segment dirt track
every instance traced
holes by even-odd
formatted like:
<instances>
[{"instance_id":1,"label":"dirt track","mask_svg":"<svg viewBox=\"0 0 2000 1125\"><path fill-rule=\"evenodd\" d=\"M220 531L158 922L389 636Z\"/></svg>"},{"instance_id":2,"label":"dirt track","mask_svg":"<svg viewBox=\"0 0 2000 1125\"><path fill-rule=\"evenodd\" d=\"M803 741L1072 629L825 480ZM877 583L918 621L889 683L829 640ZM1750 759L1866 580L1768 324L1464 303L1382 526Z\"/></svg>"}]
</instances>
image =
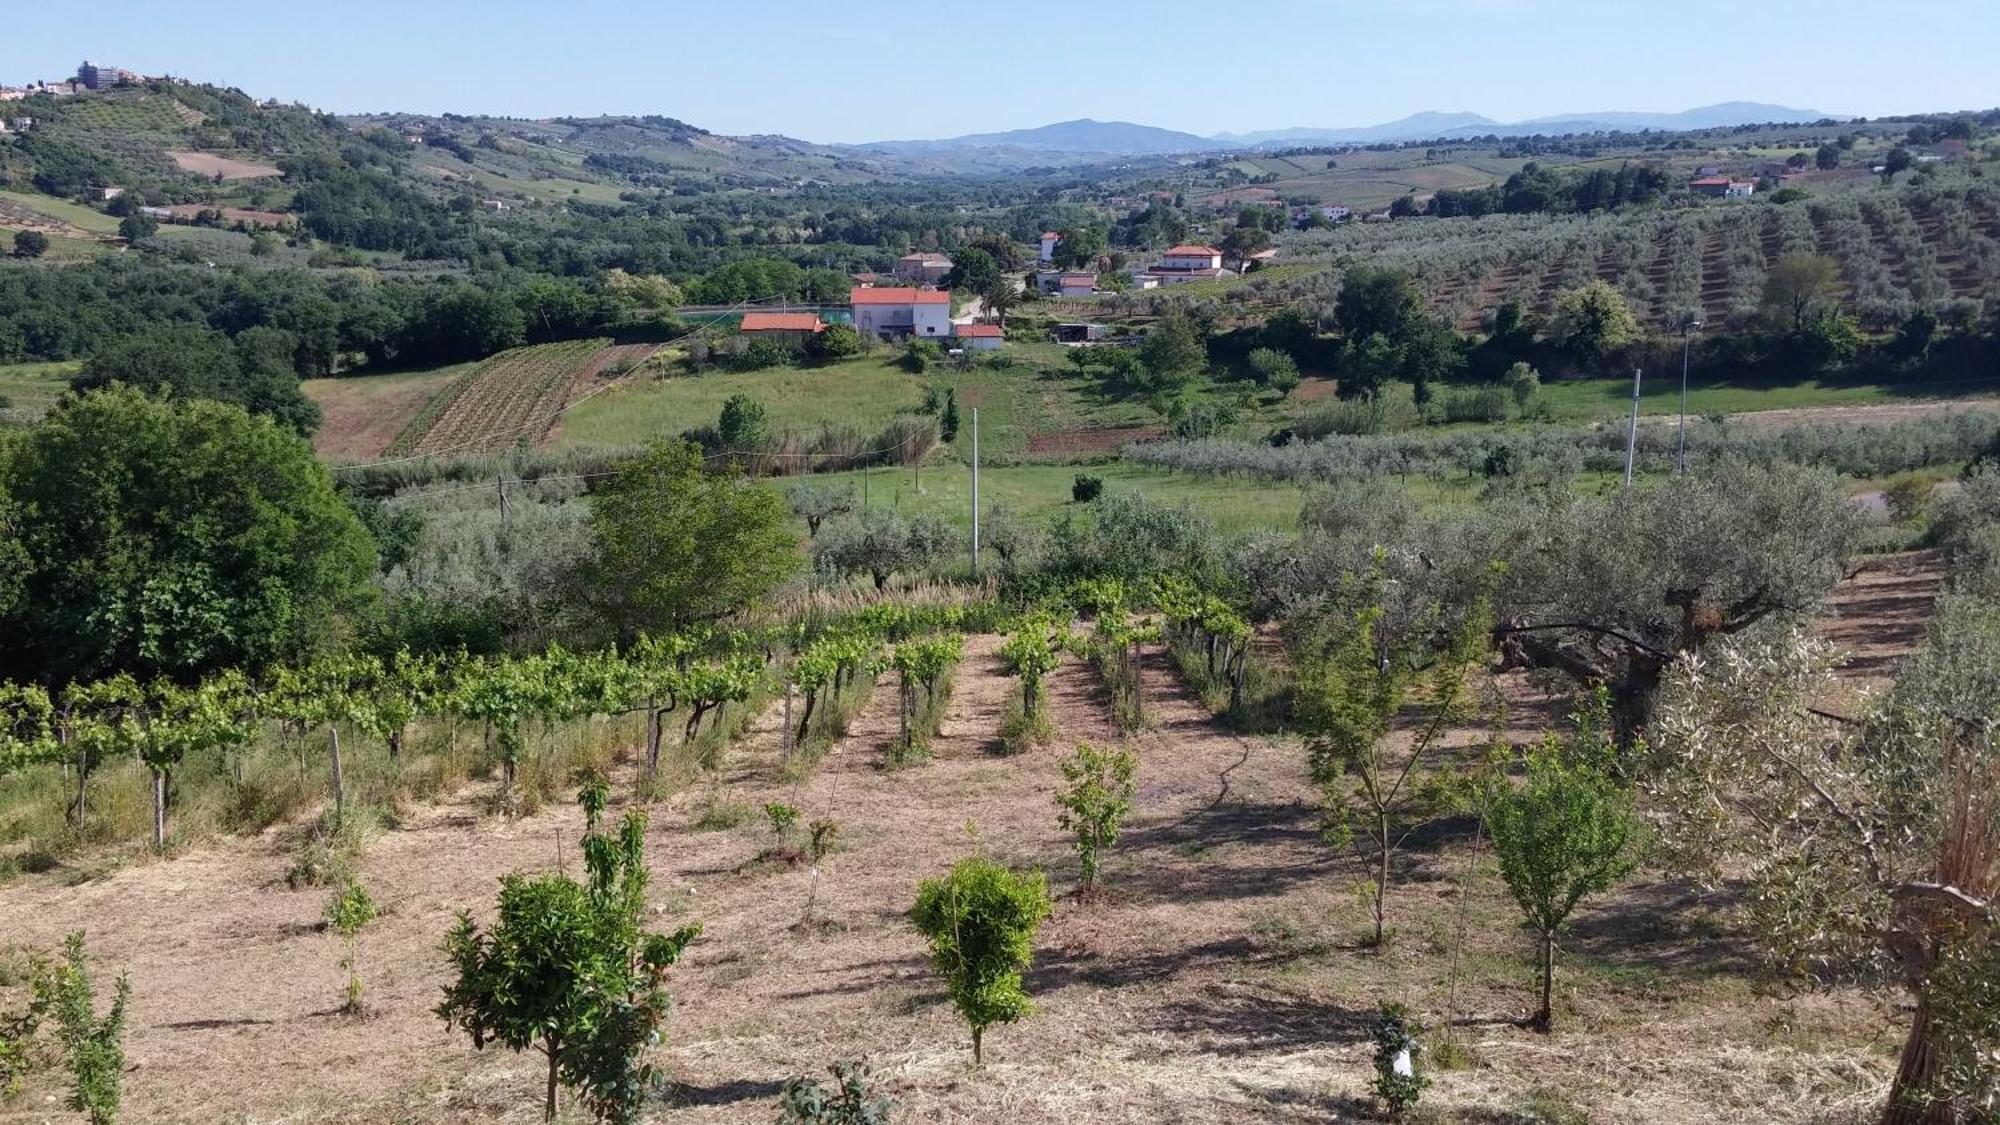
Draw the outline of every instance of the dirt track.
<instances>
[{"instance_id":1,"label":"dirt track","mask_svg":"<svg viewBox=\"0 0 2000 1125\"><path fill-rule=\"evenodd\" d=\"M866 1057L898 1099L898 1121L1158 1122L1367 1120L1368 1025L1376 1003L1393 998L1470 1020L1460 1033L1480 1065L1437 1073L1431 1100L1453 1120L1512 1121L1532 1089L1555 1090L1608 1122L1807 1122L1834 1101L1865 1106L1887 1072L1895 1019L1870 997L1844 990L1786 1001L1787 1032L1771 1031L1778 1004L1747 989L1745 956L1690 888L1645 880L1584 910L1567 951L1566 1033L1553 1042L1506 1025L1528 1003L1528 946L1504 891L1462 834L1412 842L1390 909L1401 936L1385 956L1358 951L1360 866L1324 846L1295 743L1237 736L1218 727L1153 653L1146 668L1153 728L1133 740L1141 759L1136 810L1105 872L1110 891L1094 904L1072 898L1075 864L1054 822L1054 751L996 757L996 724L1016 684L1002 673L993 636L970 640L932 761L892 773L881 766L895 727L895 691L884 682L843 740L803 783L785 780L775 707L732 750L720 796L754 811L740 829L694 831L711 791L702 784L656 807L649 842L659 927L700 919L706 930L674 978L677 1005L662 1060L680 1086L650 1119L671 1122L769 1122L779 1082L841 1058ZM51 946L69 929L87 928L93 955L131 972L135 987L126 1106L134 1122L529 1121L538 1117L538 1058L472 1050L429 1014L443 979L437 943L459 908L488 909L500 874L575 865L580 818L568 807L512 822L481 813L481 785L416 811L366 851L362 877L388 911L361 940L372 1020L335 1015L341 985L334 939L316 929L326 892L285 888L290 851L279 835L225 842L73 887L47 875L6 887L0 942ZM916 883L974 849L1047 870L1059 899L1028 981L1038 1013L988 1034L986 1071L967 1070L967 1040L904 917ZM755 809L780 798L839 821L841 848L818 872L756 863L771 839ZM1050 705L1063 740L1116 738L1092 671L1072 659L1050 676ZM1512 676L1516 740L1528 738L1558 709ZM43 1121L52 1110L39 1087L0 1120ZM1900 601L1889 610L1898 620L1922 609Z\"/></svg>"}]
</instances>

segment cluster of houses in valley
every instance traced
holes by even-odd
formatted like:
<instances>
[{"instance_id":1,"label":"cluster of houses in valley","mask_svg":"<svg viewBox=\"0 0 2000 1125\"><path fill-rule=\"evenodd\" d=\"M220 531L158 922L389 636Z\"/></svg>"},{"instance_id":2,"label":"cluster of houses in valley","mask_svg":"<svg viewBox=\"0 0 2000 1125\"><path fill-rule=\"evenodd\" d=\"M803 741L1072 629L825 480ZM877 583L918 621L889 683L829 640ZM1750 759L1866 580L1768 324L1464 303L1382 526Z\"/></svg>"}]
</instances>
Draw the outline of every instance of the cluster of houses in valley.
<instances>
[{"instance_id":1,"label":"cluster of houses in valley","mask_svg":"<svg viewBox=\"0 0 2000 1125\"><path fill-rule=\"evenodd\" d=\"M948 347L976 352L1000 349L1006 336L1001 325L981 322L975 317L954 321L951 292L941 287L955 265L949 255L921 250L899 257L890 274L853 273L848 305L856 331L883 340L932 339ZM1228 269L1224 251L1210 245L1189 243L1170 247L1152 262L1131 268L1128 286L1132 289L1151 289L1197 281L1237 277L1242 268L1274 258L1275 249L1252 253ZM1099 293L1100 274L1094 269L1057 269L1053 265L1060 234L1046 231L1039 240L1038 268L1031 273L1031 284L1044 296L1081 297ZM804 344L830 326L819 312L759 311L745 314L738 329L746 336ZM1069 342L1091 342L1098 336L1087 331Z\"/></svg>"}]
</instances>

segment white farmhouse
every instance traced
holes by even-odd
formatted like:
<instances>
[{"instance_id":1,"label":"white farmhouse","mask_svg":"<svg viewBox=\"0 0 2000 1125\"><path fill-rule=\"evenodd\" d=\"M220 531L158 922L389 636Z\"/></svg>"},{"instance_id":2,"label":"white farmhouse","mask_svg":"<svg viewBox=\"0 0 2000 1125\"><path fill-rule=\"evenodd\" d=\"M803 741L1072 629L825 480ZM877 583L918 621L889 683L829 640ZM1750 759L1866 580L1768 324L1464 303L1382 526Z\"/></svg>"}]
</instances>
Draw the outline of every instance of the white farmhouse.
<instances>
[{"instance_id":1,"label":"white farmhouse","mask_svg":"<svg viewBox=\"0 0 2000 1125\"><path fill-rule=\"evenodd\" d=\"M1060 235L1054 231L1041 233L1038 257L1038 263L1047 264L1052 262L1055 249L1060 241Z\"/></svg>"},{"instance_id":2,"label":"white farmhouse","mask_svg":"<svg viewBox=\"0 0 2000 1125\"><path fill-rule=\"evenodd\" d=\"M1158 285L1165 285L1236 276L1233 272L1222 268L1223 252L1213 247L1199 244L1183 244L1167 250L1158 261L1148 268L1134 271L1134 282L1144 288L1154 287L1143 283L1148 279Z\"/></svg>"},{"instance_id":3,"label":"white farmhouse","mask_svg":"<svg viewBox=\"0 0 2000 1125\"><path fill-rule=\"evenodd\" d=\"M856 287L849 292L855 327L859 332L886 338L913 336L928 338L947 338L953 335L950 313L950 292L943 290L877 286L866 288Z\"/></svg>"}]
</instances>

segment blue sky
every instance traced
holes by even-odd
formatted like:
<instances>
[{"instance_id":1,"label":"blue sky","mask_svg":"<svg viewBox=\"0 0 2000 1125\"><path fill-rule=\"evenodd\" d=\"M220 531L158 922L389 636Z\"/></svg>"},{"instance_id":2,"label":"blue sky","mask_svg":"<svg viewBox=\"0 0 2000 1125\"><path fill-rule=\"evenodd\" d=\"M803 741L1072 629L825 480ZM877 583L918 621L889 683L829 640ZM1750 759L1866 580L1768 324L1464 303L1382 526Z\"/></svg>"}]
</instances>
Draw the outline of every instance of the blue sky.
<instances>
[{"instance_id":1,"label":"blue sky","mask_svg":"<svg viewBox=\"0 0 2000 1125\"><path fill-rule=\"evenodd\" d=\"M1369 125L1425 109L1470 110L1505 120L1602 109L1675 110L1735 99L1867 115L2000 105L2000 4L1990 0L1907 0L1892 6L1837 0L1368 0L1123 0L1119 2L851 0L844 4L772 0L737 4L588 0L352 0L303 4L205 0L78 0L11 5L0 47L0 83L64 76L82 59L209 80L337 111L495 112L518 116L658 112L727 133L778 132L824 142L929 137L1030 126L1079 117L1130 120L1205 134L1281 127Z\"/></svg>"}]
</instances>

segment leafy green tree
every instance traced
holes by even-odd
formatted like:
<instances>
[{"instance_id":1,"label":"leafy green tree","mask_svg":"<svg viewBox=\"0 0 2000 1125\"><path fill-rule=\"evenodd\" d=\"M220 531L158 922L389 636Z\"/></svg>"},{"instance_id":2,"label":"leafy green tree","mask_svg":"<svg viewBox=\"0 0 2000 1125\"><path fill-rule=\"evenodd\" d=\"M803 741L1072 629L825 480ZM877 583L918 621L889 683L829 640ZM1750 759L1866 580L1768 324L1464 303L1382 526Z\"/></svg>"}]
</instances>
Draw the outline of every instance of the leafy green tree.
<instances>
[{"instance_id":1,"label":"leafy green tree","mask_svg":"<svg viewBox=\"0 0 2000 1125\"><path fill-rule=\"evenodd\" d=\"M822 358L831 360L851 357L861 353L862 342L859 332L850 324L831 324L815 336L812 345L814 351Z\"/></svg>"},{"instance_id":2,"label":"leafy green tree","mask_svg":"<svg viewBox=\"0 0 2000 1125\"><path fill-rule=\"evenodd\" d=\"M718 436L724 450L733 453L745 453L760 450L768 439L769 427L767 410L761 403L741 393L730 395L721 408L718 425Z\"/></svg>"},{"instance_id":3,"label":"leafy green tree","mask_svg":"<svg viewBox=\"0 0 2000 1125\"><path fill-rule=\"evenodd\" d=\"M1208 359L1206 346L1197 327L1189 317L1173 314L1158 320L1149 330L1139 350L1139 359L1146 374L1148 389L1162 391L1177 389L1206 367Z\"/></svg>"},{"instance_id":4,"label":"leafy green tree","mask_svg":"<svg viewBox=\"0 0 2000 1125\"><path fill-rule=\"evenodd\" d=\"M645 1048L658 1041L671 1007L665 976L702 929L697 923L667 935L645 932L647 869L644 858L645 814L628 810L616 834L599 830L606 798L602 784L592 784L581 795L588 823L582 845L588 882L581 884L560 873L531 878L516 874L503 878L495 922L484 932L465 911L443 945L456 973L435 1012L449 1025L468 1034L477 1049L492 1041L514 1051L540 1049L547 1062L544 1121L555 1120L559 1086L570 1086L597 1120L623 1125L638 1121L644 1093L658 1081L657 1068L645 1059Z\"/></svg>"},{"instance_id":5,"label":"leafy green tree","mask_svg":"<svg viewBox=\"0 0 2000 1125\"><path fill-rule=\"evenodd\" d=\"M120 237L129 242L135 242L152 236L158 232L159 222L151 216L134 212L122 218L118 228Z\"/></svg>"},{"instance_id":6,"label":"leafy green tree","mask_svg":"<svg viewBox=\"0 0 2000 1125\"><path fill-rule=\"evenodd\" d=\"M1080 861L1083 893L1087 895L1095 891L1102 857L1117 841L1121 825L1132 806L1137 758L1129 748L1102 749L1080 742L1073 756L1058 762L1065 784L1054 797L1060 810L1059 825L1075 837L1074 847Z\"/></svg>"},{"instance_id":7,"label":"leafy green tree","mask_svg":"<svg viewBox=\"0 0 2000 1125\"><path fill-rule=\"evenodd\" d=\"M53 1017L66 1068L70 1072L69 1108L85 1114L91 1125L115 1125L120 1110L125 1059L123 1040L131 991L128 977L120 975L109 1011L103 1017L97 1016L95 994L84 951L84 933L70 933L65 940L63 963L37 982L38 1002Z\"/></svg>"},{"instance_id":8,"label":"leafy green tree","mask_svg":"<svg viewBox=\"0 0 2000 1125\"><path fill-rule=\"evenodd\" d=\"M1410 276L1402 271L1387 267L1362 265L1349 268L1342 277L1340 291L1335 303L1335 320L1343 333L1352 341L1379 335L1393 342L1401 339L1411 324L1423 316L1423 298Z\"/></svg>"},{"instance_id":9,"label":"leafy green tree","mask_svg":"<svg viewBox=\"0 0 2000 1125\"><path fill-rule=\"evenodd\" d=\"M1540 388L1540 378L1538 372L1525 362L1516 362L1509 367L1502 377L1502 384L1514 401L1517 411L1523 416L1527 415L1535 400Z\"/></svg>"},{"instance_id":10,"label":"leafy green tree","mask_svg":"<svg viewBox=\"0 0 2000 1125\"><path fill-rule=\"evenodd\" d=\"M1283 394L1288 394L1299 386L1301 379L1297 363L1289 354L1270 347L1258 347L1249 353L1246 361L1259 382Z\"/></svg>"},{"instance_id":11,"label":"leafy green tree","mask_svg":"<svg viewBox=\"0 0 2000 1125\"><path fill-rule=\"evenodd\" d=\"M957 550L959 536L936 516L921 514L906 518L894 509L875 507L828 522L813 544L814 565L823 571L844 575L867 574L877 590L885 590L890 578L897 573L909 573L929 567Z\"/></svg>"},{"instance_id":12,"label":"leafy green tree","mask_svg":"<svg viewBox=\"0 0 2000 1125\"><path fill-rule=\"evenodd\" d=\"M1034 937L1051 908L1046 879L1040 872L1017 873L985 857L970 857L960 861L946 877L922 881L911 915L914 925L930 942L933 967L944 979L953 1002L971 1029L974 1065L982 1065L983 1032L992 1024L1013 1022L1031 1013L1033 1005L1023 988L1022 973L1032 961Z\"/></svg>"},{"instance_id":13,"label":"leafy green tree","mask_svg":"<svg viewBox=\"0 0 2000 1125\"><path fill-rule=\"evenodd\" d=\"M1439 652L1433 638L1436 615L1430 612L1392 632L1379 599L1380 574L1369 581L1379 592L1353 614L1337 616L1323 631L1302 634L1296 644L1298 726L1305 735L1309 777L1321 789L1325 816L1322 835L1330 847L1352 851L1369 864L1374 945L1384 942L1393 859L1414 830L1454 811L1462 804L1439 734L1465 712L1465 680L1485 656L1490 619L1482 606L1465 615ZM1411 745L1397 747L1389 737L1391 724L1410 702L1421 705L1425 716Z\"/></svg>"},{"instance_id":14,"label":"leafy green tree","mask_svg":"<svg viewBox=\"0 0 2000 1125\"><path fill-rule=\"evenodd\" d=\"M592 498L590 521L598 552L590 568L606 613L625 636L644 631L668 632L730 613L752 604L797 569L799 558L784 498L768 485L706 471L699 447L685 442L658 442L629 464Z\"/></svg>"},{"instance_id":15,"label":"leafy green tree","mask_svg":"<svg viewBox=\"0 0 2000 1125\"><path fill-rule=\"evenodd\" d=\"M11 529L26 559L18 599L0 621L0 667L49 681L85 680L123 670L144 678L163 674L187 681L216 668L239 666L250 670L301 657L325 641L339 615L357 606L375 565L373 544L309 447L296 436L224 403L160 401L129 388L64 399L33 429L0 448L0 488L16 506Z\"/></svg>"},{"instance_id":16,"label":"leafy green tree","mask_svg":"<svg viewBox=\"0 0 2000 1125\"><path fill-rule=\"evenodd\" d=\"M24 230L15 232L13 243L13 252L16 257L26 259L38 258L44 255L49 247L48 237L40 231Z\"/></svg>"},{"instance_id":17,"label":"leafy green tree","mask_svg":"<svg viewBox=\"0 0 2000 1125\"><path fill-rule=\"evenodd\" d=\"M1830 303L1836 294L1840 276L1839 262L1829 257L1815 254L1789 254L1772 264L1766 274L1759 311L1774 330L1791 333L1803 332L1811 323L1830 313Z\"/></svg>"},{"instance_id":18,"label":"leafy green tree","mask_svg":"<svg viewBox=\"0 0 2000 1125\"><path fill-rule=\"evenodd\" d=\"M1094 269L1100 256L1104 254L1108 246L1107 232L1102 228L1093 226L1064 227L1058 231L1060 239L1053 252L1053 263L1057 268L1069 270Z\"/></svg>"},{"instance_id":19,"label":"leafy green tree","mask_svg":"<svg viewBox=\"0 0 2000 1125\"><path fill-rule=\"evenodd\" d=\"M1909 169L1914 163L1914 156L1906 146L1898 145L1890 150L1884 157L1882 168L1882 174L1885 182L1893 182L1897 175Z\"/></svg>"},{"instance_id":20,"label":"leafy green tree","mask_svg":"<svg viewBox=\"0 0 2000 1125\"><path fill-rule=\"evenodd\" d=\"M1550 341L1586 366L1601 364L1613 353L1635 341L1639 334L1638 322L1622 295L1606 281L1594 280L1581 286L1561 292L1549 320L1547 330Z\"/></svg>"},{"instance_id":21,"label":"leafy green tree","mask_svg":"<svg viewBox=\"0 0 2000 1125\"><path fill-rule=\"evenodd\" d=\"M947 388L944 403L939 415L939 441L948 445L955 439L960 425L960 419L955 388Z\"/></svg>"},{"instance_id":22,"label":"leafy green tree","mask_svg":"<svg viewBox=\"0 0 2000 1125\"><path fill-rule=\"evenodd\" d=\"M364 1011L362 1001L363 987L357 966L357 944L360 931L377 917L377 907L364 886L358 880L348 879L330 898L326 911L326 921L342 941L341 969L349 976L345 991L344 1010L352 1015Z\"/></svg>"},{"instance_id":23,"label":"leafy green tree","mask_svg":"<svg viewBox=\"0 0 2000 1125\"><path fill-rule=\"evenodd\" d=\"M1841 157L1841 150L1837 144L1830 143L1820 145L1814 156L1816 166L1819 170L1830 171L1839 168Z\"/></svg>"},{"instance_id":24,"label":"leafy green tree","mask_svg":"<svg viewBox=\"0 0 2000 1125\"><path fill-rule=\"evenodd\" d=\"M277 329L262 328L239 350L226 335L200 326L160 323L129 336L118 338L95 349L71 384L74 390L91 390L119 383L147 392L180 398L207 399L236 404L256 414L268 415L305 436L316 429L321 419L319 408L302 392L290 354L274 354L267 346ZM296 336L279 336L296 351Z\"/></svg>"},{"instance_id":25,"label":"leafy green tree","mask_svg":"<svg viewBox=\"0 0 2000 1125\"><path fill-rule=\"evenodd\" d=\"M953 266L944 279L944 283L947 288L975 293L983 293L1001 277L1001 270L995 258L985 250L977 247L965 247L952 257Z\"/></svg>"},{"instance_id":26,"label":"leafy green tree","mask_svg":"<svg viewBox=\"0 0 2000 1125\"><path fill-rule=\"evenodd\" d=\"M856 494L852 485L841 486L802 484L793 488L790 495L791 506L795 514L806 521L810 538L816 539L823 525L829 518L851 513L856 505Z\"/></svg>"},{"instance_id":27,"label":"leafy green tree","mask_svg":"<svg viewBox=\"0 0 2000 1125\"><path fill-rule=\"evenodd\" d=\"M1558 940L1570 915L1584 897L1607 890L1628 875L1636 864L1636 824L1630 795L1619 785L1609 767L1617 754L1608 732L1608 703L1600 700L1599 709L1568 747L1552 737L1528 756L1526 780L1519 788L1501 781L1487 801L1487 824L1499 861L1501 875L1538 939L1541 984L1539 1007L1530 1024L1541 1031L1551 1031L1553 987Z\"/></svg>"}]
</instances>

